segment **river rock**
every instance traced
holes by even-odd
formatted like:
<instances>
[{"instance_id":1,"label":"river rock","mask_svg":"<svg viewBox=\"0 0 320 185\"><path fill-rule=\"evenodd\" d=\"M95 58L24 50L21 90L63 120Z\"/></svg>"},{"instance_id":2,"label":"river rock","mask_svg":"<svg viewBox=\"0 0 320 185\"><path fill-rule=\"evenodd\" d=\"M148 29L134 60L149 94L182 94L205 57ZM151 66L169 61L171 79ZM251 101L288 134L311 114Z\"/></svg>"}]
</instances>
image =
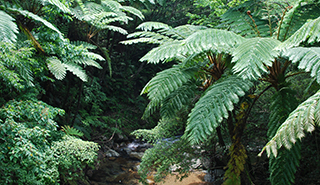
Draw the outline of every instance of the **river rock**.
<instances>
[{"instance_id":1,"label":"river rock","mask_svg":"<svg viewBox=\"0 0 320 185\"><path fill-rule=\"evenodd\" d=\"M142 156L143 158L144 153L142 152L131 152L129 156L130 156L130 158L141 160Z\"/></svg>"},{"instance_id":2,"label":"river rock","mask_svg":"<svg viewBox=\"0 0 320 185\"><path fill-rule=\"evenodd\" d=\"M119 153L114 150L110 149L105 153L106 157L112 158L110 157L118 157L121 155Z\"/></svg>"}]
</instances>

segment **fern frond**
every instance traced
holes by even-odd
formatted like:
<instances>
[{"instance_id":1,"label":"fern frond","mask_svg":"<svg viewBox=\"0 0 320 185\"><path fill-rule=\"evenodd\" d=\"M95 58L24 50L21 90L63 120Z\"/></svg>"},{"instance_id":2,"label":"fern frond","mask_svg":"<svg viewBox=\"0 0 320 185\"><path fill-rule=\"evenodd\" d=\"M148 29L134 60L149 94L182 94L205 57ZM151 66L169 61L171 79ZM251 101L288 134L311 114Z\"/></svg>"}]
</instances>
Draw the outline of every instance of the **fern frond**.
<instances>
[{"instance_id":1,"label":"fern frond","mask_svg":"<svg viewBox=\"0 0 320 185\"><path fill-rule=\"evenodd\" d=\"M99 28L103 29L107 29L113 31L118 32L124 35L127 35L128 33L126 30L120 27L111 25L105 25Z\"/></svg>"},{"instance_id":2,"label":"fern frond","mask_svg":"<svg viewBox=\"0 0 320 185\"><path fill-rule=\"evenodd\" d=\"M287 36L293 35L300 27L310 19L314 19L320 16L320 10L318 6L313 2L303 3L301 3L305 1L301 0L297 0L299 1L294 1L289 4L293 5L291 7L284 3L284 6L287 6L285 16L284 16L282 21L278 21L278 25L276 28L275 35L278 35L279 40L285 40ZM280 30L280 34L278 33Z\"/></svg>"},{"instance_id":3,"label":"fern frond","mask_svg":"<svg viewBox=\"0 0 320 185\"><path fill-rule=\"evenodd\" d=\"M145 22L141 24L135 29L139 29L145 31L150 31L155 30L166 29L166 30L170 28L171 28L171 27L164 23L158 22Z\"/></svg>"},{"instance_id":4,"label":"fern frond","mask_svg":"<svg viewBox=\"0 0 320 185\"><path fill-rule=\"evenodd\" d=\"M106 61L105 60L101 55L100 55L96 53L90 52L83 52L82 55L94 60Z\"/></svg>"},{"instance_id":5,"label":"fern frond","mask_svg":"<svg viewBox=\"0 0 320 185\"><path fill-rule=\"evenodd\" d=\"M320 98L320 90L318 92L299 105L289 116L285 121L279 128L273 138L268 142L259 155L266 150L269 157L271 154L277 156L277 150L283 146L289 150L292 146L292 145L296 143L298 139L301 140L305 135L304 131L311 132L314 130L316 125L320 126L320 102L319 104Z\"/></svg>"},{"instance_id":6,"label":"fern frond","mask_svg":"<svg viewBox=\"0 0 320 185\"><path fill-rule=\"evenodd\" d=\"M253 10L258 10L262 7L265 6L261 3L263 2L251 1L247 1L241 5L233 8L228 9L226 13L221 16L222 22L217 28L224 28L243 36L251 38L253 37L260 36L265 37L270 36L270 33L268 23L270 23L266 20L261 18L260 14L259 16L259 12L257 13ZM249 17L248 11L253 11L251 12ZM253 16L251 20L250 16Z\"/></svg>"},{"instance_id":7,"label":"fern frond","mask_svg":"<svg viewBox=\"0 0 320 185\"><path fill-rule=\"evenodd\" d=\"M75 136L82 137L84 134L77 129L69 126L70 125L65 125L67 126L62 126L62 129L60 129L68 135L71 136Z\"/></svg>"},{"instance_id":8,"label":"fern frond","mask_svg":"<svg viewBox=\"0 0 320 185\"><path fill-rule=\"evenodd\" d=\"M140 43L144 43L155 44L161 44L162 42L158 40L151 38L139 38L137 39L133 39L119 42L122 44L127 45L128 45Z\"/></svg>"},{"instance_id":9,"label":"fern frond","mask_svg":"<svg viewBox=\"0 0 320 185\"><path fill-rule=\"evenodd\" d=\"M164 61L167 59L178 58L176 57L181 56L182 46L182 42L180 41L174 41L170 42L166 42L165 44L161 45L158 47L154 48L141 58L140 61L148 61L148 63L152 63L156 64L160 62L160 61Z\"/></svg>"},{"instance_id":10,"label":"fern frond","mask_svg":"<svg viewBox=\"0 0 320 185\"><path fill-rule=\"evenodd\" d=\"M44 0L44 3L48 3L55 6L60 10L65 13L70 14L72 14L71 10L67 7L59 0Z\"/></svg>"},{"instance_id":11,"label":"fern frond","mask_svg":"<svg viewBox=\"0 0 320 185\"><path fill-rule=\"evenodd\" d=\"M212 51L215 53L228 53L232 50L231 49L238 45L245 40L244 38L231 32L225 30L213 29L204 29L206 30L201 30L196 32L183 41L183 46L184 44L186 48L187 49L183 50L183 54L190 54L201 53L205 52Z\"/></svg>"},{"instance_id":12,"label":"fern frond","mask_svg":"<svg viewBox=\"0 0 320 185\"><path fill-rule=\"evenodd\" d=\"M67 70L71 72L82 80L82 81L87 82L87 76L85 72L80 66L70 62L62 64L65 66Z\"/></svg>"},{"instance_id":13,"label":"fern frond","mask_svg":"<svg viewBox=\"0 0 320 185\"><path fill-rule=\"evenodd\" d=\"M165 70L158 73L157 74L154 78L152 78L144 88L141 93L141 94L148 93L148 98L151 100L146 109L143 117L147 117L153 112L156 107L160 106L161 101L163 100L173 92L178 89L190 79L194 76L197 69L198 68L180 68L179 66L175 66L173 67Z\"/></svg>"},{"instance_id":14,"label":"fern frond","mask_svg":"<svg viewBox=\"0 0 320 185\"><path fill-rule=\"evenodd\" d=\"M298 66L299 69L303 69L307 72L310 72L311 70L311 77L316 77L318 83L320 84L320 48L318 47L308 48L299 47L295 48L291 48L285 51L283 55L289 57L289 58L292 62L293 63L297 63L297 61L299 65Z\"/></svg>"},{"instance_id":15,"label":"fern frond","mask_svg":"<svg viewBox=\"0 0 320 185\"><path fill-rule=\"evenodd\" d=\"M133 7L129 6L122 6L121 9L130 13L136 16L140 19L142 20L144 19L144 15L137 9Z\"/></svg>"},{"instance_id":16,"label":"fern frond","mask_svg":"<svg viewBox=\"0 0 320 185\"><path fill-rule=\"evenodd\" d=\"M236 76L231 76L226 79L222 79L211 86L210 86L196 104L189 115L185 135L192 143L198 143L201 141L205 141L215 130L223 120L229 117L229 111L232 111L234 108L234 104L239 103L239 97L244 96L246 91L253 85L250 81L244 80Z\"/></svg>"},{"instance_id":17,"label":"fern frond","mask_svg":"<svg viewBox=\"0 0 320 185\"><path fill-rule=\"evenodd\" d=\"M61 61L55 57L49 57L51 58L47 58L47 64L48 68L53 75L59 80L65 79L64 78L66 75L66 68L62 62L61 64Z\"/></svg>"},{"instance_id":18,"label":"fern frond","mask_svg":"<svg viewBox=\"0 0 320 185\"><path fill-rule=\"evenodd\" d=\"M232 63L235 63L235 66L233 68L233 72L236 73L244 79L255 79L262 76L262 74L267 72L267 66L272 66L272 60L280 53L273 49L280 44L280 41L270 38L251 38L253 39L248 39L240 44L233 52L233 56Z\"/></svg>"},{"instance_id":19,"label":"fern frond","mask_svg":"<svg viewBox=\"0 0 320 185\"><path fill-rule=\"evenodd\" d=\"M193 83L186 83L173 92L162 101L162 105L160 110L160 114L162 118L174 118L176 114L175 113L180 110L186 105L190 104L192 100L193 100L197 91L197 86Z\"/></svg>"},{"instance_id":20,"label":"fern frond","mask_svg":"<svg viewBox=\"0 0 320 185\"><path fill-rule=\"evenodd\" d=\"M290 37L276 48L278 50L282 50L294 47L294 46L298 46L301 43L306 41L307 43L320 42L320 17L317 18L306 23Z\"/></svg>"},{"instance_id":21,"label":"fern frond","mask_svg":"<svg viewBox=\"0 0 320 185\"><path fill-rule=\"evenodd\" d=\"M60 38L60 39L64 40L63 34L52 24L46 20L42 18L37 15L25 10L16 9L12 8L7 8L11 11L16 12L28 18L32 18L30 19L40 22L45 26L49 28L58 33L58 34Z\"/></svg>"},{"instance_id":22,"label":"fern frond","mask_svg":"<svg viewBox=\"0 0 320 185\"><path fill-rule=\"evenodd\" d=\"M276 157L272 155L269 160L270 178L271 184L278 185L289 185L293 183L295 178L295 174L299 165L299 161L301 158L301 143L302 142L298 141L292 147L290 150L283 148L281 148L277 156L278 157Z\"/></svg>"},{"instance_id":23,"label":"fern frond","mask_svg":"<svg viewBox=\"0 0 320 185\"><path fill-rule=\"evenodd\" d=\"M71 41L70 43L76 46L81 46L81 45L86 48L89 49L93 50L97 48L98 47L94 45L84 41L76 40L78 41Z\"/></svg>"},{"instance_id":24,"label":"fern frond","mask_svg":"<svg viewBox=\"0 0 320 185\"><path fill-rule=\"evenodd\" d=\"M15 20L11 16L4 12L0 10L0 35L1 41L6 42L8 42L12 43L16 42L17 37L18 29L17 25L13 22Z\"/></svg>"}]
</instances>

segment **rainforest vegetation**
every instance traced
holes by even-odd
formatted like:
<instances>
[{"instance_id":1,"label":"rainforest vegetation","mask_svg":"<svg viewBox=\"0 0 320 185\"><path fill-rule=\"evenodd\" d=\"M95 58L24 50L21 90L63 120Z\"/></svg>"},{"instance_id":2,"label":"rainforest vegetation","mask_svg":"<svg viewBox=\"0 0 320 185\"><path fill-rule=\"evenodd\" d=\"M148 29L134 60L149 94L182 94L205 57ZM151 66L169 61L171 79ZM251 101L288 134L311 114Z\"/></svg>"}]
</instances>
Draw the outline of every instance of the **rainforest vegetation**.
<instances>
[{"instance_id":1,"label":"rainforest vegetation","mask_svg":"<svg viewBox=\"0 0 320 185\"><path fill-rule=\"evenodd\" d=\"M320 137L320 0L31 0L0 0L0 180L0 184L90 184L86 169L95 169L99 161L98 154L102 147L117 148L116 139L123 137L138 138L153 145L143 155L139 169L142 184L147 182L147 177L151 172L155 172L155 181L159 181L172 172L172 166L178 166L175 171L182 178L189 174L195 158L207 159L211 165L205 167L209 172L219 168L224 170L223 185L253 184L289 185L294 184L318 184L320 171L319 147ZM174 138L175 142L160 142L165 138Z\"/></svg>"}]
</instances>

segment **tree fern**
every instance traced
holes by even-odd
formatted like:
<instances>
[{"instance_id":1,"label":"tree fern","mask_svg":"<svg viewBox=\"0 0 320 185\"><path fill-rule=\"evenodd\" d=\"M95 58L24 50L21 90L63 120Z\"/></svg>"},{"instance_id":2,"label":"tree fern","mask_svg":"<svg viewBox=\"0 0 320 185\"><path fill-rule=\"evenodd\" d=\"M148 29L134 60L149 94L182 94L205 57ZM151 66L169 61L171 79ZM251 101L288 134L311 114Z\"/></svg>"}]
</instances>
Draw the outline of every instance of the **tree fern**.
<instances>
[{"instance_id":1,"label":"tree fern","mask_svg":"<svg viewBox=\"0 0 320 185\"><path fill-rule=\"evenodd\" d=\"M201 141L205 141L215 130L223 120L229 117L229 111L232 111L234 108L234 104L239 103L239 97L245 95L245 91L249 90L252 85L251 81L246 81L236 76L232 76L226 79L222 79L211 86L206 90L205 94L201 97L192 110L189 116L187 127L185 132L185 136L193 143L198 143Z\"/></svg>"},{"instance_id":2,"label":"tree fern","mask_svg":"<svg viewBox=\"0 0 320 185\"><path fill-rule=\"evenodd\" d=\"M46 3L56 6L57 8L63 12L68 14L72 14L71 10L64 4L59 0L43 0L43 5L46 5Z\"/></svg>"},{"instance_id":3,"label":"tree fern","mask_svg":"<svg viewBox=\"0 0 320 185\"><path fill-rule=\"evenodd\" d=\"M18 29L17 25L13 22L15 20L11 16L4 12L0 10L0 35L1 41L5 42L9 42L13 43L16 42L17 37L16 34L18 33Z\"/></svg>"},{"instance_id":4,"label":"tree fern","mask_svg":"<svg viewBox=\"0 0 320 185\"><path fill-rule=\"evenodd\" d=\"M320 83L320 48L316 47L308 48L299 47L295 48L291 48L285 51L283 55L289 57L290 60L294 63L298 63L298 67L299 69L303 69L307 72L311 72L311 77L316 77L318 83Z\"/></svg>"},{"instance_id":5,"label":"tree fern","mask_svg":"<svg viewBox=\"0 0 320 185\"><path fill-rule=\"evenodd\" d=\"M154 78L152 78L144 88L141 93L141 94L148 93L148 98L151 100L147 107L145 111L144 116L145 117L149 116L154 110L155 108L160 106L161 101L168 97L171 93L178 89L184 84L190 80L195 74L197 68L180 68L179 65L170 68L158 73Z\"/></svg>"},{"instance_id":6,"label":"tree fern","mask_svg":"<svg viewBox=\"0 0 320 185\"><path fill-rule=\"evenodd\" d=\"M236 64L233 68L233 71L241 76L245 79L256 79L262 76L263 73L267 73L267 66L272 66L273 60L277 56L279 52L273 49L281 43L275 39L267 38L251 38L253 39L248 39L240 44L233 52L233 57L232 62Z\"/></svg>"}]
</instances>

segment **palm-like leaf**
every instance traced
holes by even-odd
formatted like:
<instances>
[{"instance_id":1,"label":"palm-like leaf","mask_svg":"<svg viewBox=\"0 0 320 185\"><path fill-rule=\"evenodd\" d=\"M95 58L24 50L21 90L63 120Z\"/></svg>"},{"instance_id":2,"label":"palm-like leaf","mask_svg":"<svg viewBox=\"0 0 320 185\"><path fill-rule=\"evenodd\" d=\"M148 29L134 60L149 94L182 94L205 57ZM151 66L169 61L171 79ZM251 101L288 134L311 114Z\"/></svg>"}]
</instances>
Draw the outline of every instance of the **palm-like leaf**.
<instances>
[{"instance_id":1,"label":"palm-like leaf","mask_svg":"<svg viewBox=\"0 0 320 185\"><path fill-rule=\"evenodd\" d=\"M299 63L298 67L299 69L303 69L307 72L310 72L311 70L311 76L313 77L315 76L317 80L318 83L320 83L320 48L318 47L311 48L307 48L297 47L299 48L294 48L288 49L285 53L284 51L284 56L286 56L294 63L300 62Z\"/></svg>"},{"instance_id":2,"label":"palm-like leaf","mask_svg":"<svg viewBox=\"0 0 320 185\"><path fill-rule=\"evenodd\" d=\"M276 157L278 153L277 150L283 146L289 150L292 146L292 145L296 143L298 139L301 140L305 135L304 131L311 132L314 130L316 125L320 126L320 90L318 92L299 105L289 116L286 120L280 127L277 131L275 135L265 146L260 154L265 150L266 150L269 157L272 152Z\"/></svg>"},{"instance_id":3,"label":"palm-like leaf","mask_svg":"<svg viewBox=\"0 0 320 185\"><path fill-rule=\"evenodd\" d=\"M175 66L171 68L158 73L154 78L152 78L144 88L141 93L148 93L148 98L151 100L147 107L145 111L144 117L148 116L153 112L156 107L160 106L161 101L168 97L171 93L178 89L193 77L197 69L198 68L180 68L179 66Z\"/></svg>"},{"instance_id":4,"label":"palm-like leaf","mask_svg":"<svg viewBox=\"0 0 320 185\"><path fill-rule=\"evenodd\" d=\"M231 32L225 30L213 29L204 29L206 30L201 30L196 32L188 37L188 38L184 40L183 44L185 45L185 49L183 50L183 54L190 54L205 53L209 51L211 51L214 53L228 53L232 50L231 49L238 45L245 40L244 39L244 38Z\"/></svg>"},{"instance_id":5,"label":"palm-like leaf","mask_svg":"<svg viewBox=\"0 0 320 185\"><path fill-rule=\"evenodd\" d=\"M47 59L47 64L48 68L55 77L56 78L59 80L65 79L64 78L66 75L66 68L60 60L55 57L51 57Z\"/></svg>"},{"instance_id":6,"label":"palm-like leaf","mask_svg":"<svg viewBox=\"0 0 320 185\"><path fill-rule=\"evenodd\" d=\"M11 16L4 12L0 10L0 35L1 41L8 42L15 42L17 37L16 34L18 33L18 29L17 25L13 22L14 20Z\"/></svg>"},{"instance_id":7,"label":"palm-like leaf","mask_svg":"<svg viewBox=\"0 0 320 185\"><path fill-rule=\"evenodd\" d=\"M273 49L281 43L277 40L269 38L251 38L253 39L248 39L240 44L233 52L233 57L232 62L236 64L233 68L234 72L239 74L242 78L255 79L262 76L262 73L267 73L267 66L272 66L272 60L280 53Z\"/></svg>"},{"instance_id":8,"label":"palm-like leaf","mask_svg":"<svg viewBox=\"0 0 320 185\"><path fill-rule=\"evenodd\" d=\"M186 137L193 143L199 143L200 141L204 141L212 134L222 121L225 117L225 119L229 117L229 111L232 111L234 108L234 104L238 103L240 97L245 95L245 91L249 90L252 85L251 81L243 80L241 78L234 76L229 77L229 78L219 81L208 88L205 93L196 104L190 113L185 134Z\"/></svg>"},{"instance_id":9,"label":"palm-like leaf","mask_svg":"<svg viewBox=\"0 0 320 185\"><path fill-rule=\"evenodd\" d=\"M175 117L175 113L180 110L185 106L191 103L194 98L197 91L197 86L193 83L187 83L185 84L173 92L162 101L162 105L160 111L160 113L161 117L166 118L173 118Z\"/></svg>"}]
</instances>

